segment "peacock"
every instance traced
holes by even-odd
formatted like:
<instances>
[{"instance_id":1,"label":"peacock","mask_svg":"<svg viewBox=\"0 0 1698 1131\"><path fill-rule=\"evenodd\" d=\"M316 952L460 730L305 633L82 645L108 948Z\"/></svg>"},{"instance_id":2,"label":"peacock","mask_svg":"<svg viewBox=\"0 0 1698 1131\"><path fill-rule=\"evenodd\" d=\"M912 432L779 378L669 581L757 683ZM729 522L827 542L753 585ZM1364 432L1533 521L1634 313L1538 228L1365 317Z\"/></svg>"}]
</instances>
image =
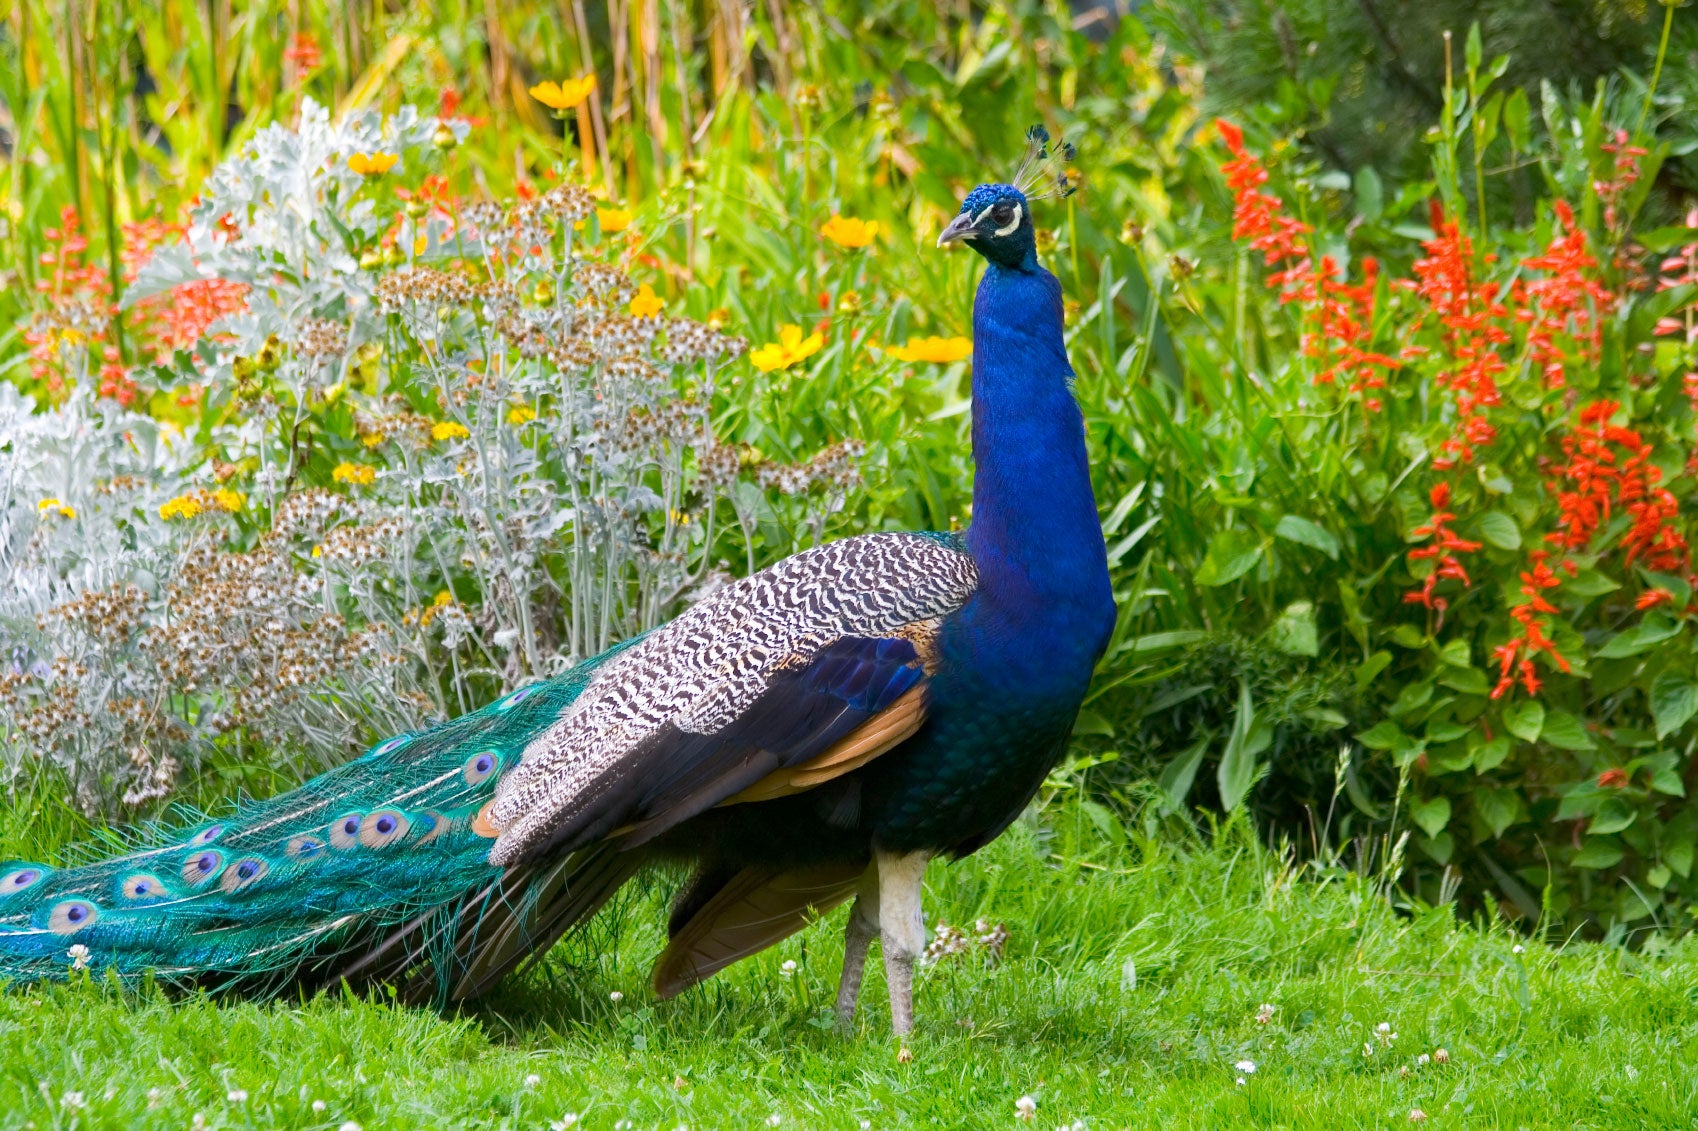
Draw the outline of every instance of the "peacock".
<instances>
[{"instance_id":1,"label":"peacock","mask_svg":"<svg viewBox=\"0 0 1698 1131\"><path fill-rule=\"evenodd\" d=\"M1025 159L1011 182L976 186L937 243L966 243L987 261L973 304L972 447L976 465L970 526L962 533L869 533L821 545L719 589L661 627L469 714L425 731L393 737L289 793L157 834L128 855L62 869L25 861L0 865L0 978L17 983L64 977L74 966L261 995L292 987L389 985L405 1001L442 1004L474 998L590 918L631 878L658 862L688 865L653 972L653 992L664 999L777 942L851 898L837 1014L853 1018L870 943L880 939L895 1032L911 1031L913 973L925 942L920 893L929 860L969 855L998 836L1025 807L1062 751L1117 616L1064 337L1061 285L1037 260L1032 202L1072 191L1071 148L1033 126Z\"/></svg>"}]
</instances>

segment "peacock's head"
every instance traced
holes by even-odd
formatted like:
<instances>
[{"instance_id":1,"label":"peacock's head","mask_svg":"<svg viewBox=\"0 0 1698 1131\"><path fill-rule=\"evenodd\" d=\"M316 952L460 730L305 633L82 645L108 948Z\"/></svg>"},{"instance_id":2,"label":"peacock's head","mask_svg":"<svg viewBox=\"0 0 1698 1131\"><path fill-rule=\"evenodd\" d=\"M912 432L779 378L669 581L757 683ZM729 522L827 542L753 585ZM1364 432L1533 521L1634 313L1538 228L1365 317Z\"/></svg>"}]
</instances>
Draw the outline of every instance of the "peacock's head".
<instances>
[{"instance_id":1,"label":"peacock's head","mask_svg":"<svg viewBox=\"0 0 1698 1131\"><path fill-rule=\"evenodd\" d=\"M1052 148L1048 131L1042 125L1033 125L1027 132L1027 152L1010 184L983 183L967 195L958 214L939 235L938 247L957 241L966 241L990 262L1013 268L1035 259L1035 230L1031 207L1032 202L1051 197L1067 197L1076 190L1077 180L1065 168L1077 154L1072 144L1064 142Z\"/></svg>"}]
</instances>

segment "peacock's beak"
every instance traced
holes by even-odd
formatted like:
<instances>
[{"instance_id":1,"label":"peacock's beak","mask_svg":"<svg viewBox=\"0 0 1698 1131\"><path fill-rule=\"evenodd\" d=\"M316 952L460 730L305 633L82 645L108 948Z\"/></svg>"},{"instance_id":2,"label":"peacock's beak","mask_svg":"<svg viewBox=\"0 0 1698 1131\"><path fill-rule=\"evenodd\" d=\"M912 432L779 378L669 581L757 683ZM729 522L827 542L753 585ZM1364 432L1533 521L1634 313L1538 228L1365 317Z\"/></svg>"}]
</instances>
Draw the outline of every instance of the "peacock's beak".
<instances>
[{"instance_id":1,"label":"peacock's beak","mask_svg":"<svg viewBox=\"0 0 1698 1131\"><path fill-rule=\"evenodd\" d=\"M961 213L950 222L938 237L937 246L941 247L956 241L976 238L978 232L974 226L974 217L968 213Z\"/></svg>"}]
</instances>

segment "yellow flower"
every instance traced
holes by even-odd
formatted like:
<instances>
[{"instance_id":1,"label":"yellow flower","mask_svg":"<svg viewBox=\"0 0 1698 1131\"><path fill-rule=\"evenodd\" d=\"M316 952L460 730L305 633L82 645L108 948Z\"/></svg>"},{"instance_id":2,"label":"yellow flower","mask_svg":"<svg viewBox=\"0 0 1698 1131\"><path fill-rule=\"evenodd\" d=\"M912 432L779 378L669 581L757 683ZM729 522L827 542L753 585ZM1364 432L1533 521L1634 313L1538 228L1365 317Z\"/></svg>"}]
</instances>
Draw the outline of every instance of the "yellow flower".
<instances>
[{"instance_id":1,"label":"yellow flower","mask_svg":"<svg viewBox=\"0 0 1698 1131\"><path fill-rule=\"evenodd\" d=\"M369 485L375 480L375 468L365 465L344 462L337 465L333 470L332 475L334 481L360 486Z\"/></svg>"},{"instance_id":2,"label":"yellow flower","mask_svg":"<svg viewBox=\"0 0 1698 1131\"><path fill-rule=\"evenodd\" d=\"M374 430L361 433L360 438L363 445L368 448L374 448L385 441L386 435L381 431Z\"/></svg>"},{"instance_id":3,"label":"yellow flower","mask_svg":"<svg viewBox=\"0 0 1698 1131\"><path fill-rule=\"evenodd\" d=\"M168 520L195 518L203 511L202 502L194 496L184 495L170 500L159 507L160 518Z\"/></svg>"},{"instance_id":4,"label":"yellow flower","mask_svg":"<svg viewBox=\"0 0 1698 1131\"><path fill-rule=\"evenodd\" d=\"M880 224L875 221L868 221L834 214L820 229L820 234L841 247L853 249L863 248L872 243L880 228Z\"/></svg>"},{"instance_id":5,"label":"yellow flower","mask_svg":"<svg viewBox=\"0 0 1698 1131\"><path fill-rule=\"evenodd\" d=\"M654 292L650 284L643 284L629 304L629 312L633 317L642 318L651 317L660 313L664 308L664 303Z\"/></svg>"},{"instance_id":6,"label":"yellow flower","mask_svg":"<svg viewBox=\"0 0 1698 1131\"><path fill-rule=\"evenodd\" d=\"M509 423L517 426L522 425L536 419L537 413L535 408L528 404L518 404L511 407L507 415L507 419Z\"/></svg>"},{"instance_id":7,"label":"yellow flower","mask_svg":"<svg viewBox=\"0 0 1698 1131\"><path fill-rule=\"evenodd\" d=\"M433 599L433 605L440 608L448 605L453 602L453 596L450 590L444 589L438 592Z\"/></svg>"},{"instance_id":8,"label":"yellow flower","mask_svg":"<svg viewBox=\"0 0 1698 1131\"><path fill-rule=\"evenodd\" d=\"M324 550L322 543L314 546L311 552L311 558L318 559L322 557Z\"/></svg>"},{"instance_id":9,"label":"yellow flower","mask_svg":"<svg viewBox=\"0 0 1698 1131\"><path fill-rule=\"evenodd\" d=\"M601 230L605 234L612 234L620 232L630 226L633 218L633 213L630 209L616 208L604 208L597 206L596 213Z\"/></svg>"},{"instance_id":10,"label":"yellow flower","mask_svg":"<svg viewBox=\"0 0 1698 1131\"><path fill-rule=\"evenodd\" d=\"M591 73L575 79L567 79L560 82L546 81L530 88L529 92L533 98L556 111L563 111L574 108L583 103L596 88L596 75Z\"/></svg>"},{"instance_id":11,"label":"yellow flower","mask_svg":"<svg viewBox=\"0 0 1698 1131\"><path fill-rule=\"evenodd\" d=\"M804 338L800 327L794 324L786 324L780 327L779 342L766 344L752 351L749 358L762 373L787 368L819 351L824 345L823 335L816 332Z\"/></svg>"},{"instance_id":12,"label":"yellow flower","mask_svg":"<svg viewBox=\"0 0 1698 1131\"><path fill-rule=\"evenodd\" d=\"M62 517L69 519L75 517L75 509L56 498L42 499L38 504L38 514L44 515L50 512L56 513Z\"/></svg>"},{"instance_id":13,"label":"yellow flower","mask_svg":"<svg viewBox=\"0 0 1698 1131\"><path fill-rule=\"evenodd\" d=\"M885 350L889 355L905 362L926 362L949 363L968 358L972 352L972 341L964 337L924 337L910 340L905 346L886 346Z\"/></svg>"},{"instance_id":14,"label":"yellow flower","mask_svg":"<svg viewBox=\"0 0 1698 1131\"><path fill-rule=\"evenodd\" d=\"M431 430L432 437L436 440L441 441L459 438L465 438L469 436L469 430L462 424L452 421L446 421L435 424Z\"/></svg>"},{"instance_id":15,"label":"yellow flower","mask_svg":"<svg viewBox=\"0 0 1698 1131\"><path fill-rule=\"evenodd\" d=\"M348 159L348 166L355 173L369 177L382 175L394 167L398 160L397 154L380 153L354 153Z\"/></svg>"},{"instance_id":16,"label":"yellow flower","mask_svg":"<svg viewBox=\"0 0 1698 1131\"><path fill-rule=\"evenodd\" d=\"M212 499L219 508L229 513L233 513L240 510L245 503L246 494L229 488L221 488L212 492Z\"/></svg>"}]
</instances>

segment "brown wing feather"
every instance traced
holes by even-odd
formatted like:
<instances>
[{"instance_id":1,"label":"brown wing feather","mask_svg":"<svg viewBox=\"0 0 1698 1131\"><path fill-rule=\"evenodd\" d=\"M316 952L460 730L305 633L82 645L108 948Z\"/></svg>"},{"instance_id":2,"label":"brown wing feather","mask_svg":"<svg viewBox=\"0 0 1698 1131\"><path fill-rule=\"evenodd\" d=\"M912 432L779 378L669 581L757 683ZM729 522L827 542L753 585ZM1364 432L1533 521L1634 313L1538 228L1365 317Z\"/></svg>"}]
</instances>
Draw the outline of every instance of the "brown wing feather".
<instances>
[{"instance_id":1,"label":"brown wing feather","mask_svg":"<svg viewBox=\"0 0 1698 1131\"><path fill-rule=\"evenodd\" d=\"M890 750L914 734L924 721L926 711L923 687L916 687L815 758L795 766L780 769L720 803L726 805L769 800L807 790L857 769Z\"/></svg>"},{"instance_id":2,"label":"brown wing feather","mask_svg":"<svg viewBox=\"0 0 1698 1131\"><path fill-rule=\"evenodd\" d=\"M748 868L736 874L680 928L655 963L653 982L656 995L665 1000L713 975L724 967L775 944L853 895L867 865L862 863L828 864L782 872L768 868Z\"/></svg>"}]
</instances>

